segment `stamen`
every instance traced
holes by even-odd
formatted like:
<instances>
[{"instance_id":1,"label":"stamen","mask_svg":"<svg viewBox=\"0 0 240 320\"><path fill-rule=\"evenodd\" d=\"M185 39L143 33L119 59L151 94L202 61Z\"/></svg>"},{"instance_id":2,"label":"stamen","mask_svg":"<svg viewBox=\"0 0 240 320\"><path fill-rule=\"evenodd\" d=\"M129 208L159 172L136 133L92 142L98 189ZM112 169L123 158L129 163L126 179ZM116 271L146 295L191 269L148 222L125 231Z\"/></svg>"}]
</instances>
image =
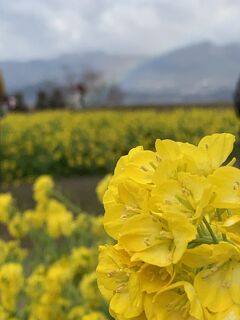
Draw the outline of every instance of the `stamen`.
<instances>
[{"instance_id":1,"label":"stamen","mask_svg":"<svg viewBox=\"0 0 240 320\"><path fill-rule=\"evenodd\" d=\"M144 238L144 242L147 247L151 246L150 245L150 239L148 238Z\"/></svg>"}]
</instances>

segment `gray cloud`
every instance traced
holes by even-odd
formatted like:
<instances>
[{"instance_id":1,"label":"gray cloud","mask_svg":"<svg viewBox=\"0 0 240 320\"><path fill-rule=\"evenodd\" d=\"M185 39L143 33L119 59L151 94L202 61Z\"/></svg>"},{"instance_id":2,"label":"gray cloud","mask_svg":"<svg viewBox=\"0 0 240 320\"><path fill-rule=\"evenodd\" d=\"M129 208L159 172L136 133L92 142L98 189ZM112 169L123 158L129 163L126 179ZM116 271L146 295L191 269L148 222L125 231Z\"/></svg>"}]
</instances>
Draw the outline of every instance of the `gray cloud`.
<instances>
[{"instance_id":1,"label":"gray cloud","mask_svg":"<svg viewBox=\"0 0 240 320\"><path fill-rule=\"evenodd\" d=\"M110 52L152 54L160 53L188 43L204 40L209 40L220 43L239 41L240 31L240 21L239 17L240 7L240 0L182 0L178 1L160 0L45 0L38 1L30 0L13 1L1 0L0 5L0 60L15 59L29 59L54 56L62 53L92 50L100 50Z\"/></svg>"}]
</instances>

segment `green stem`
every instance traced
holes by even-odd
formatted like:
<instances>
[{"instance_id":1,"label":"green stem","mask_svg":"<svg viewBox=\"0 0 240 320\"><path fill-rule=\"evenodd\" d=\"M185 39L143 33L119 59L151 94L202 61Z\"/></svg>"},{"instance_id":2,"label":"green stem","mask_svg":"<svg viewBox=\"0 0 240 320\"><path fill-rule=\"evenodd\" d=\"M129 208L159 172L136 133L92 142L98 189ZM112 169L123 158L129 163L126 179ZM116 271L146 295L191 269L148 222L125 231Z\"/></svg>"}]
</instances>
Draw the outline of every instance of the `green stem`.
<instances>
[{"instance_id":1,"label":"green stem","mask_svg":"<svg viewBox=\"0 0 240 320\"><path fill-rule=\"evenodd\" d=\"M200 226L200 224L197 228L198 234L200 238L204 237L204 234Z\"/></svg>"},{"instance_id":2,"label":"green stem","mask_svg":"<svg viewBox=\"0 0 240 320\"><path fill-rule=\"evenodd\" d=\"M212 239L204 238L198 238L193 240L189 243L204 244L204 243L207 244L213 244L213 240Z\"/></svg>"},{"instance_id":3,"label":"green stem","mask_svg":"<svg viewBox=\"0 0 240 320\"><path fill-rule=\"evenodd\" d=\"M202 221L199 226L203 234L206 236L208 233Z\"/></svg>"},{"instance_id":4,"label":"green stem","mask_svg":"<svg viewBox=\"0 0 240 320\"><path fill-rule=\"evenodd\" d=\"M193 240L188 244L188 248L190 249L195 247L196 246L203 244L213 244L213 240L212 239L204 238L198 238L194 240Z\"/></svg>"},{"instance_id":5,"label":"green stem","mask_svg":"<svg viewBox=\"0 0 240 320\"><path fill-rule=\"evenodd\" d=\"M58 190L54 189L53 191L52 189L51 195L57 199L58 200L65 204L68 209L73 213L78 215L82 210L81 208L74 204Z\"/></svg>"},{"instance_id":6,"label":"green stem","mask_svg":"<svg viewBox=\"0 0 240 320\"><path fill-rule=\"evenodd\" d=\"M229 217L233 215L232 214L228 208L227 210L226 210Z\"/></svg>"},{"instance_id":7,"label":"green stem","mask_svg":"<svg viewBox=\"0 0 240 320\"><path fill-rule=\"evenodd\" d=\"M216 213L219 221L222 221L221 213L219 209L216 209ZM222 233L222 238L224 241L228 241L226 234Z\"/></svg>"},{"instance_id":8,"label":"green stem","mask_svg":"<svg viewBox=\"0 0 240 320\"><path fill-rule=\"evenodd\" d=\"M205 217L203 217L203 221L212 238L214 243L216 243L217 245L218 241L218 240L215 235L210 225Z\"/></svg>"},{"instance_id":9,"label":"green stem","mask_svg":"<svg viewBox=\"0 0 240 320\"><path fill-rule=\"evenodd\" d=\"M223 242L224 241L228 241L226 234L222 233Z\"/></svg>"}]
</instances>

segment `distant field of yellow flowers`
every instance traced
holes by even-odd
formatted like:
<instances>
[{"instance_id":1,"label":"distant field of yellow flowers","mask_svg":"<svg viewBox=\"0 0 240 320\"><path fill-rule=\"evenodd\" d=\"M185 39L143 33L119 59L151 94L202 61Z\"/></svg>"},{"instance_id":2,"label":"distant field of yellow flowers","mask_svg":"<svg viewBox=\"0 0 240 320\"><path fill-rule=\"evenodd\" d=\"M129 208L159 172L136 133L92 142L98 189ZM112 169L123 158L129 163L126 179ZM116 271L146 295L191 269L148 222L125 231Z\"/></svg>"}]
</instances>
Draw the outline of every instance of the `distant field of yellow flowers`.
<instances>
[{"instance_id":1,"label":"distant field of yellow flowers","mask_svg":"<svg viewBox=\"0 0 240 320\"><path fill-rule=\"evenodd\" d=\"M52 111L27 114L11 114L0 120L1 132L0 152L1 162L1 181L8 182L36 177L41 174L46 173L56 176L63 176L88 173L110 172L114 167L118 158L122 155L127 153L129 149L138 145L142 145L146 148L151 149L156 138L168 138L181 141L198 142L202 136L216 132L227 132L237 134L239 124L232 109L213 109L209 108L199 109L186 108L169 111L147 110L132 111L126 110L111 111L107 110L79 112L63 111Z\"/></svg>"},{"instance_id":2,"label":"distant field of yellow flowers","mask_svg":"<svg viewBox=\"0 0 240 320\"><path fill-rule=\"evenodd\" d=\"M0 319L5 320L104 320L110 319L106 305L97 287L95 271L97 263L98 245L109 241L103 229L102 222L102 217L93 217L83 212L68 201L64 201L64 196L57 191L50 176L41 176L35 181L33 194L36 204L35 208L21 212L17 208L10 193L0 193L0 219L1 227L0 254ZM101 194L101 188L98 188L98 194Z\"/></svg>"},{"instance_id":3,"label":"distant field of yellow flowers","mask_svg":"<svg viewBox=\"0 0 240 320\"><path fill-rule=\"evenodd\" d=\"M152 111L127 112L39 113L28 116L12 115L2 120L3 135L1 155L10 156L10 150L17 167L19 157L28 161L32 176L36 176L41 154L46 163L55 157L58 149L59 158L55 158L57 169L49 167L56 174L61 174L60 167L65 174L78 172L77 164L70 166L68 152L74 151L89 162L82 162L81 170L88 172L90 164L96 164L92 171L111 169L117 160L114 173L105 176L96 188L99 201L103 203L105 212L104 216L95 217L84 212L57 189L51 176L45 174L37 178L33 186L34 207L26 210L19 210L11 194L5 193L0 194L0 319L7 320L144 320L191 319L195 320L238 319L239 311L239 284L240 264L239 236L240 198L240 169L233 167L236 159L230 156L236 138L230 133L207 135L196 145L164 139L176 136L178 140L198 141L204 132L237 132L238 124L230 110L193 110L186 113L182 110L167 112ZM131 145L138 144L157 150L152 151L139 146L129 150ZM11 179L27 177L27 175L15 175L13 166ZM154 141L155 134L161 138ZM119 159L121 152L126 154ZM95 160L99 157L101 164Z\"/></svg>"}]
</instances>

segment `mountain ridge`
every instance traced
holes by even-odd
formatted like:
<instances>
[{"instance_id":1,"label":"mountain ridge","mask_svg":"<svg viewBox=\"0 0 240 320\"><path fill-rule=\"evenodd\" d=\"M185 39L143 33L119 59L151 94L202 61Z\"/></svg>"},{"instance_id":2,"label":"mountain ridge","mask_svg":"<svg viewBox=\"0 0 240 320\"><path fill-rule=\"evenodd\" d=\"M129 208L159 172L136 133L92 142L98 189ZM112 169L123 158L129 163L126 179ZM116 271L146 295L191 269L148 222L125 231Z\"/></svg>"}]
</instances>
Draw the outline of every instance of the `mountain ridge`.
<instances>
[{"instance_id":1,"label":"mountain ridge","mask_svg":"<svg viewBox=\"0 0 240 320\"><path fill-rule=\"evenodd\" d=\"M75 77L75 81L81 78L81 73L85 70L92 70L104 74L104 78L107 83L115 83L124 90L126 96L125 101L126 104L132 103L181 102L192 100L196 102L207 101L230 101L232 96L233 90L240 73L240 43L232 43L225 45L217 45L208 41L192 44L152 57L137 55L131 55L111 54L103 52L92 52L65 54L54 58L21 62L14 61L10 62L0 62L0 67L3 71L9 92L20 90L29 95L33 96L44 82L50 81L60 84L67 83L67 76L71 76Z\"/></svg>"}]
</instances>

